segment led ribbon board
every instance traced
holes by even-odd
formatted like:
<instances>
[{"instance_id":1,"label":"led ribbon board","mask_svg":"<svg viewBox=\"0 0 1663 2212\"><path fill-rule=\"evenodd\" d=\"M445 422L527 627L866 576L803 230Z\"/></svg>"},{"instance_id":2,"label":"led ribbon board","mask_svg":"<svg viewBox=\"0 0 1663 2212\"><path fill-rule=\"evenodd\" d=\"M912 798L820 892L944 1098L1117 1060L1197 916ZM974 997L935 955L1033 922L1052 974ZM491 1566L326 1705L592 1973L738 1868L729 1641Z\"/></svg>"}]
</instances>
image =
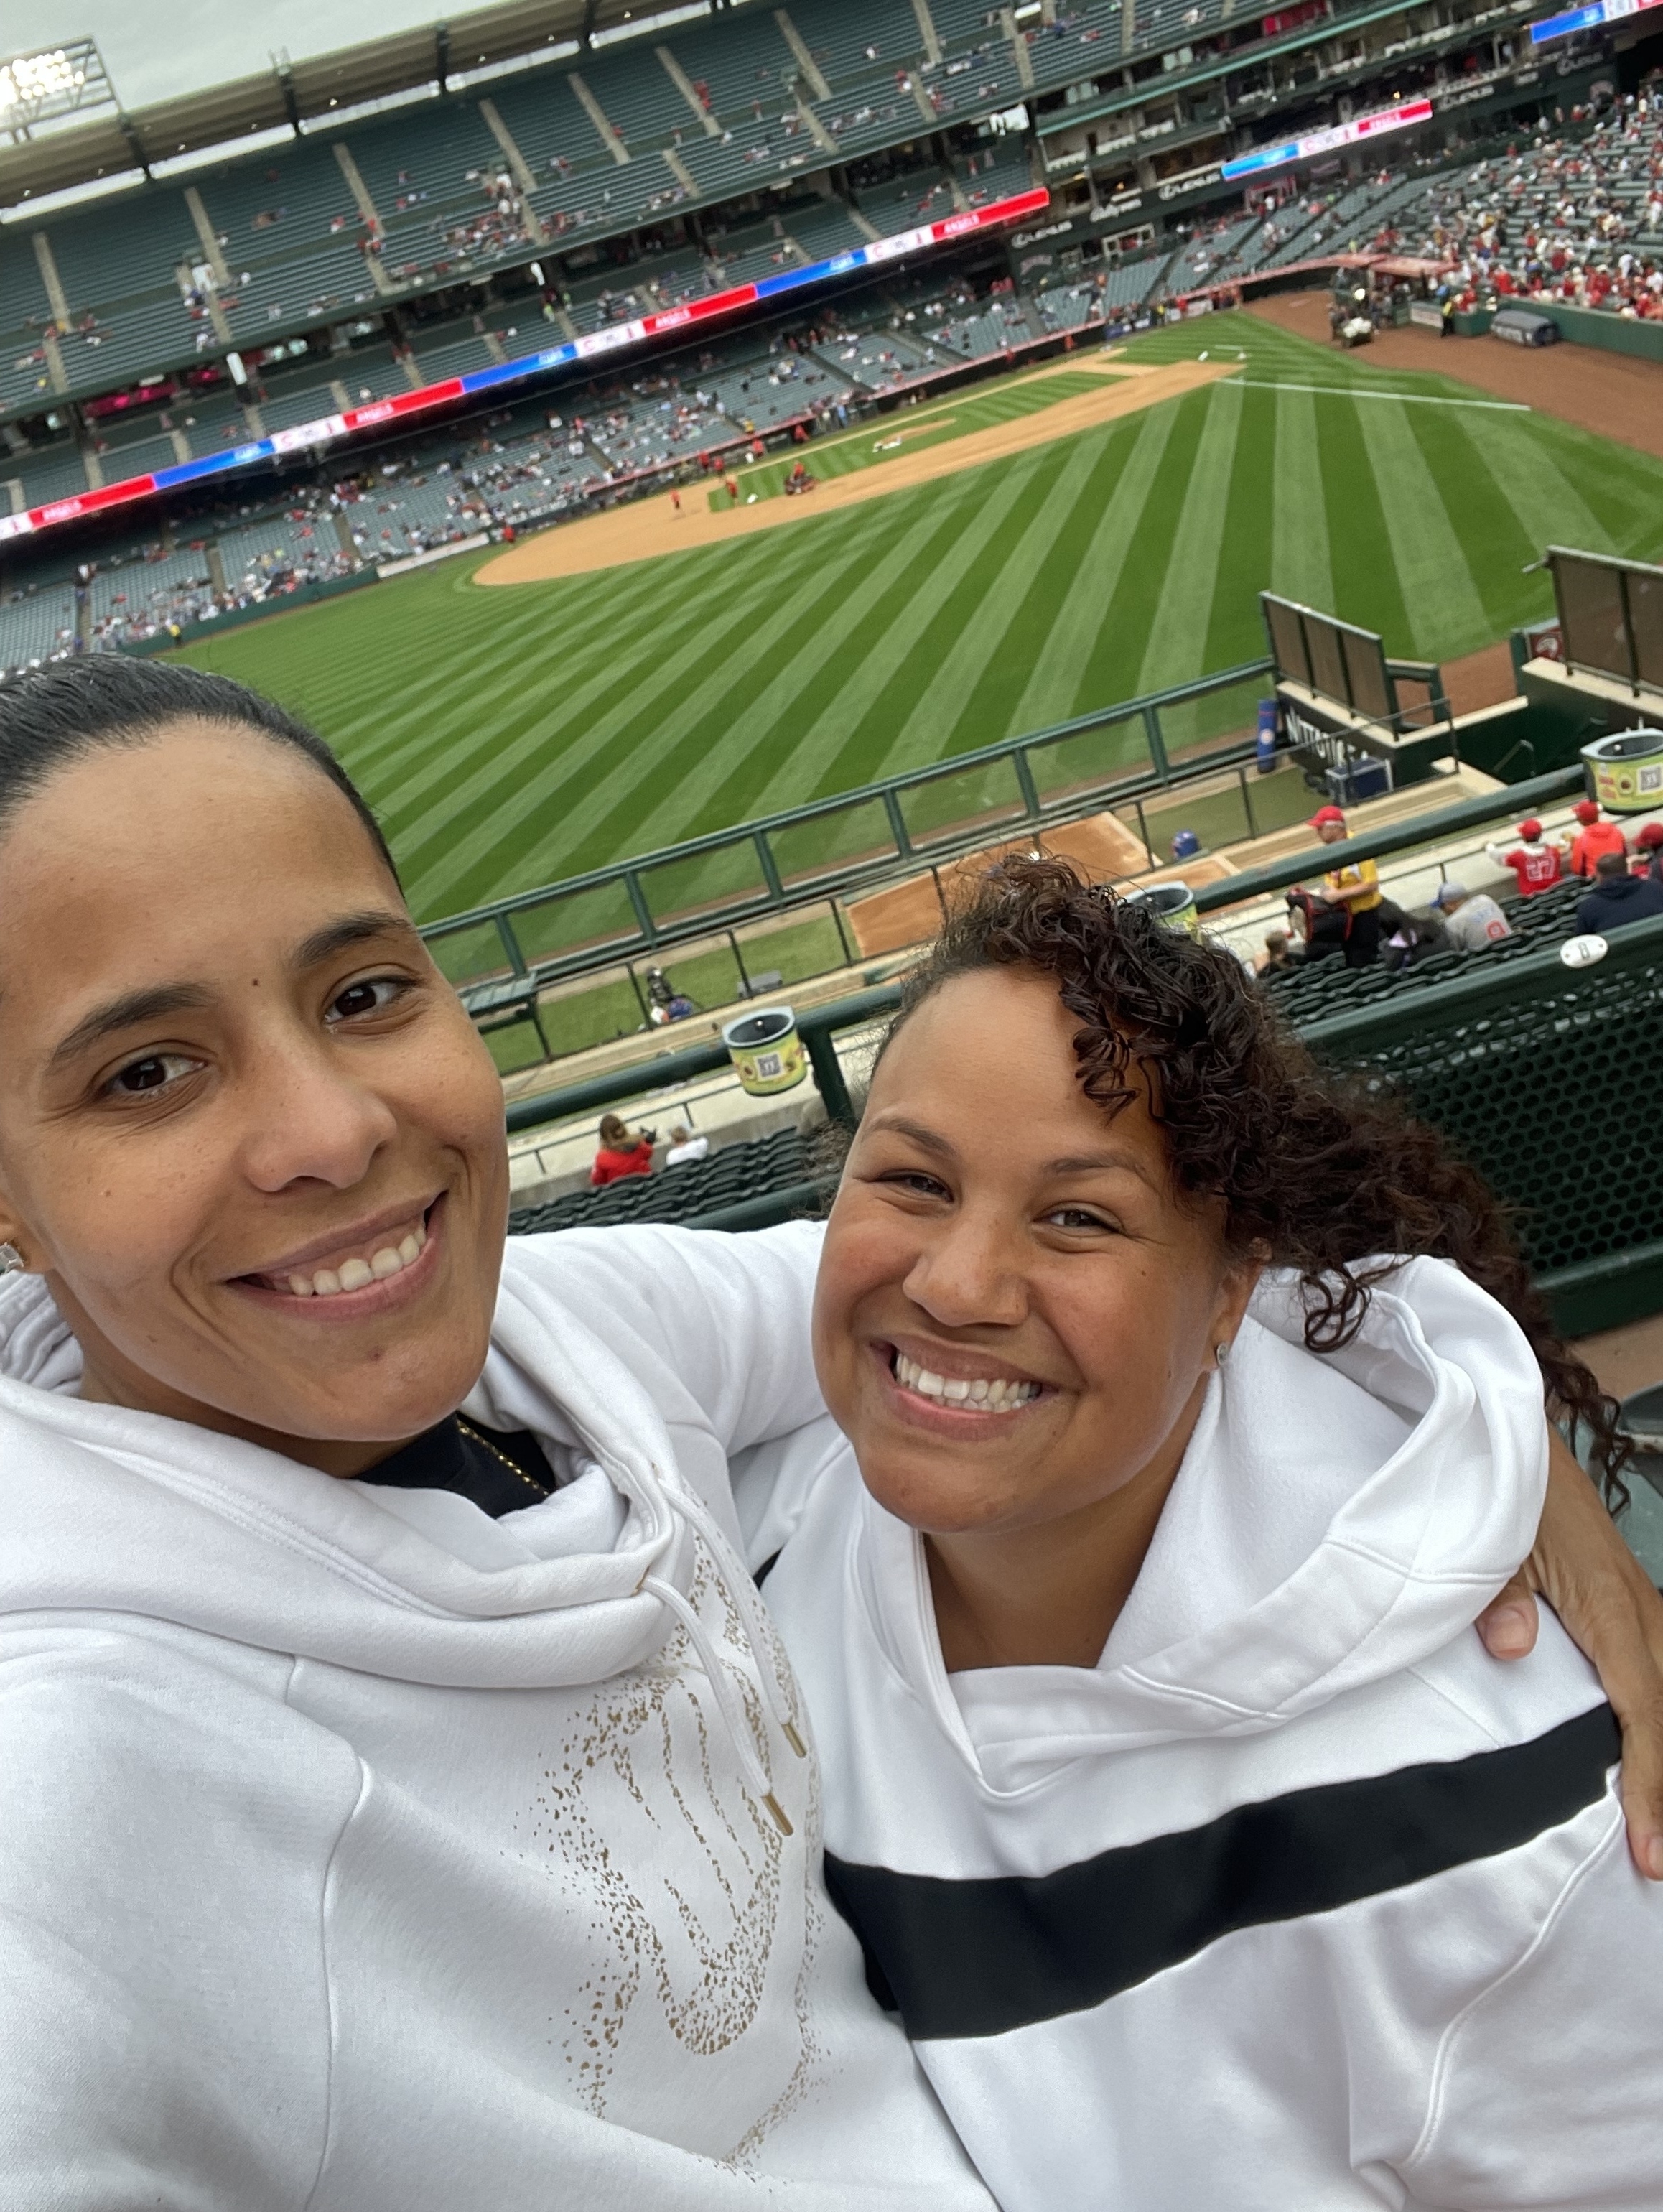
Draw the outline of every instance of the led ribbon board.
<instances>
[{"instance_id":1,"label":"led ribbon board","mask_svg":"<svg viewBox=\"0 0 1663 2212\"><path fill-rule=\"evenodd\" d=\"M1529 27L1532 46L1538 46L1610 22L1616 21L1663 4L1663 0L1593 0L1593 3L1565 11L1532 23Z\"/></svg>"},{"instance_id":2,"label":"led ribbon board","mask_svg":"<svg viewBox=\"0 0 1663 2212\"><path fill-rule=\"evenodd\" d=\"M1280 144L1259 149L1223 164L1221 174L1225 181L1252 175L1321 155L1430 120L1434 111L1430 99L1412 101ZM1663 4L1663 0L1650 0L1650 4ZM1618 0L1605 0L1605 4L1617 4Z\"/></svg>"},{"instance_id":3,"label":"led ribbon board","mask_svg":"<svg viewBox=\"0 0 1663 2212\"><path fill-rule=\"evenodd\" d=\"M528 356L370 403L206 456L9 515L0 515L0 540L62 524L129 501L345 438L429 408L499 389L559 368L686 330L707 320L846 274L896 260L926 247L1036 213L1050 203L1047 190L1036 189L861 246L842 254L605 329Z\"/></svg>"}]
</instances>

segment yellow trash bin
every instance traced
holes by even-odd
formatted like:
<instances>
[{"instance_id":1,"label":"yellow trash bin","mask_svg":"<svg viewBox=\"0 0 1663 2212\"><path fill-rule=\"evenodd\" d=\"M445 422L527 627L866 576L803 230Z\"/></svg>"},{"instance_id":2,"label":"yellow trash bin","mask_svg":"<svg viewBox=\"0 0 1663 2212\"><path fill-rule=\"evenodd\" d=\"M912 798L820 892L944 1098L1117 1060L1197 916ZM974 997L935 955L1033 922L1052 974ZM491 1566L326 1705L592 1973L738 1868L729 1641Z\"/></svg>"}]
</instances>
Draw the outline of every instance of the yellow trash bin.
<instances>
[{"instance_id":1,"label":"yellow trash bin","mask_svg":"<svg viewBox=\"0 0 1663 2212\"><path fill-rule=\"evenodd\" d=\"M793 1010L788 1006L766 1009L736 1018L724 1025L722 1036L743 1091L751 1096L767 1096L787 1091L804 1080L809 1070L805 1051L796 1027Z\"/></svg>"}]
</instances>

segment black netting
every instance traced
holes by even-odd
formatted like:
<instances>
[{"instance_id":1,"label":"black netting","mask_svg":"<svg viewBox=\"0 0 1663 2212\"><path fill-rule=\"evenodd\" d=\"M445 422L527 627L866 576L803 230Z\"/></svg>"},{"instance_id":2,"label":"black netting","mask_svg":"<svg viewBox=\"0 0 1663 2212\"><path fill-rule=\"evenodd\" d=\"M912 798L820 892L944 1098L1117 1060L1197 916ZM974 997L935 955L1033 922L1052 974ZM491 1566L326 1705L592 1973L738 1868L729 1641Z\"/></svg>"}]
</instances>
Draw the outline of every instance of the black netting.
<instances>
[{"instance_id":1,"label":"black netting","mask_svg":"<svg viewBox=\"0 0 1663 2212\"><path fill-rule=\"evenodd\" d=\"M1663 1098L1663 951L1642 966L1555 973L1526 998L1478 1012L1441 1014L1435 991L1423 995L1424 1018L1412 1036L1372 1050L1348 1047L1344 1059L1391 1085L1420 1118L1441 1129L1499 1194L1516 1206L1526 1256L1539 1273L1599 1258L1663 1237L1663 1180L1658 1145L1659 1101ZM1505 979L1498 975L1495 998L1506 1000Z\"/></svg>"}]
</instances>

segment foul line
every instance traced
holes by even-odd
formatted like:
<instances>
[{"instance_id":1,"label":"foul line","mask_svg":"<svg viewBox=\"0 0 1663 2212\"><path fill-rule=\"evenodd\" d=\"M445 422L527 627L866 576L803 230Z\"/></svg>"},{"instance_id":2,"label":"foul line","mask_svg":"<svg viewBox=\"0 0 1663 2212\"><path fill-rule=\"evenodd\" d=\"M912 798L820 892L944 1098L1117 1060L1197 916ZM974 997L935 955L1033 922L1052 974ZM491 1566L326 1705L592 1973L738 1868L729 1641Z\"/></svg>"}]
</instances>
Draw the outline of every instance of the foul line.
<instances>
[{"instance_id":1,"label":"foul line","mask_svg":"<svg viewBox=\"0 0 1663 2212\"><path fill-rule=\"evenodd\" d=\"M1527 404L1405 393L1340 385L1321 385L1252 380L1239 378L1231 380L1244 388L1295 391L1301 392L1395 400L1405 404L1438 404L1502 411L1533 411Z\"/></svg>"}]
</instances>

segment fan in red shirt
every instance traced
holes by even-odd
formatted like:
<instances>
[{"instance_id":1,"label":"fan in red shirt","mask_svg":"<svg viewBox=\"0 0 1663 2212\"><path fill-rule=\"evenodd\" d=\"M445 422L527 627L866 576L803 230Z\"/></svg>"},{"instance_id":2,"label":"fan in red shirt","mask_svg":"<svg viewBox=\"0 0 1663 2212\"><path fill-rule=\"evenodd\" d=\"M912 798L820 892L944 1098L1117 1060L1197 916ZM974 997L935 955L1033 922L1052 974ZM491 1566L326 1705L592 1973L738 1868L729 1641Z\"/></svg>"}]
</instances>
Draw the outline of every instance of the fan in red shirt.
<instances>
[{"instance_id":1,"label":"fan in red shirt","mask_svg":"<svg viewBox=\"0 0 1663 2212\"><path fill-rule=\"evenodd\" d=\"M650 1173L656 1133L650 1131L631 1133L619 1116L610 1113L602 1116L598 1132L600 1142L590 1175L591 1185L602 1186L628 1176Z\"/></svg>"},{"instance_id":2,"label":"fan in red shirt","mask_svg":"<svg viewBox=\"0 0 1663 2212\"><path fill-rule=\"evenodd\" d=\"M1591 799L1584 799L1573 810L1581 827L1571 845L1569 866L1571 873L1581 878L1593 878L1599 858L1606 852L1623 853L1627 849L1624 833L1617 823L1602 820L1599 805Z\"/></svg>"},{"instance_id":3,"label":"fan in red shirt","mask_svg":"<svg viewBox=\"0 0 1663 2212\"><path fill-rule=\"evenodd\" d=\"M1533 817L1519 823L1518 833L1522 843L1505 852L1496 844L1486 848L1492 860L1512 870L1522 896L1538 896L1555 887L1563 878L1563 847L1556 840L1545 839L1540 822Z\"/></svg>"},{"instance_id":4,"label":"fan in red shirt","mask_svg":"<svg viewBox=\"0 0 1663 2212\"><path fill-rule=\"evenodd\" d=\"M1648 876L1655 880L1663 881L1663 823L1648 822L1642 825L1637 834L1635 852L1630 862L1630 873L1638 876Z\"/></svg>"}]
</instances>

